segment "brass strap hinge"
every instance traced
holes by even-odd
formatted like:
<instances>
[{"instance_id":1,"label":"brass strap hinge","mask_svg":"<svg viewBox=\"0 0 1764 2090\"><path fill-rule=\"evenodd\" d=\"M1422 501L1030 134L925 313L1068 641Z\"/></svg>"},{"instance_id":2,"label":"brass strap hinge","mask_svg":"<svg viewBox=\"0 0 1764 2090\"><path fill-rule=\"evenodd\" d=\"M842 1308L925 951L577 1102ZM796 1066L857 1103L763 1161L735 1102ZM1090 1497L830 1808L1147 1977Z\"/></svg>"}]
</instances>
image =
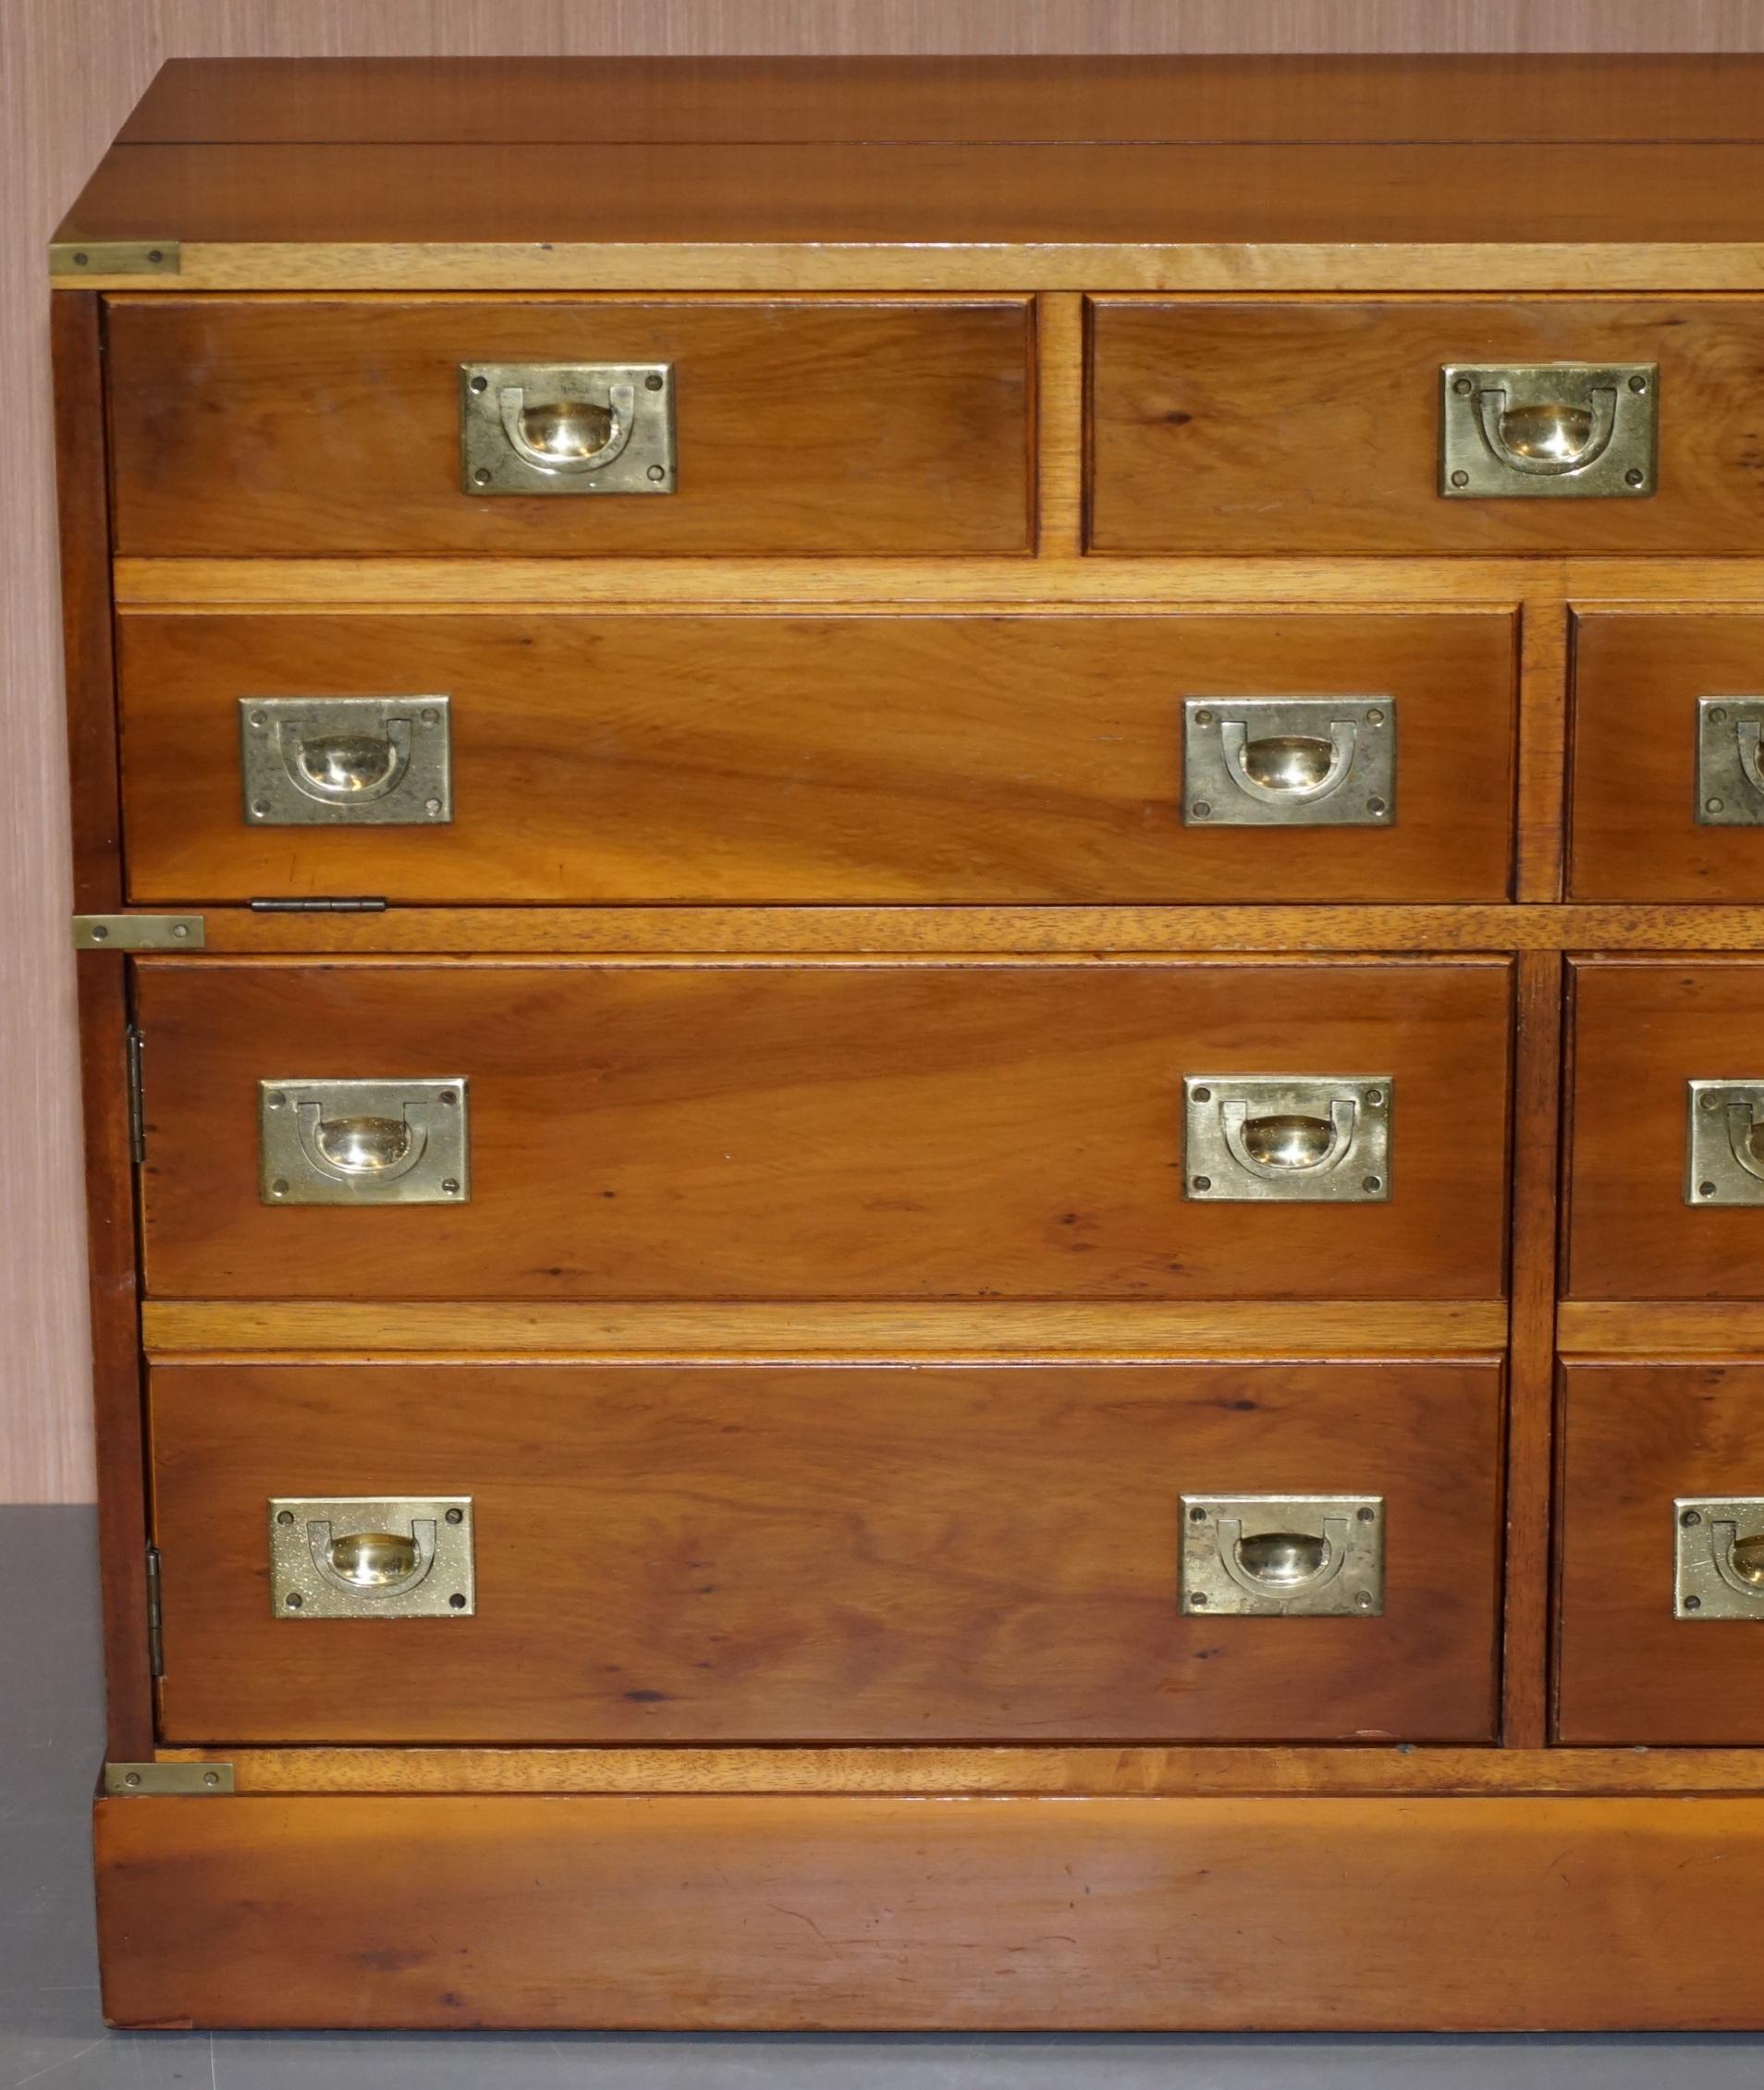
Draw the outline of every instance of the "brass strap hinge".
<instances>
[{"instance_id":1,"label":"brass strap hinge","mask_svg":"<svg viewBox=\"0 0 1764 2090\"><path fill-rule=\"evenodd\" d=\"M367 897L323 897L319 898L254 898L250 902L251 911L262 912L290 913L351 913L386 911L388 903L384 898Z\"/></svg>"},{"instance_id":2,"label":"brass strap hinge","mask_svg":"<svg viewBox=\"0 0 1764 2090\"><path fill-rule=\"evenodd\" d=\"M205 919L200 914L110 913L106 914L76 914L72 919L72 941L76 950L198 950L205 947Z\"/></svg>"},{"instance_id":3,"label":"brass strap hinge","mask_svg":"<svg viewBox=\"0 0 1764 2090\"><path fill-rule=\"evenodd\" d=\"M235 1791L235 1767L231 1763L201 1760L182 1762L106 1762L104 1768L104 1792L109 1797L213 1797L232 1795Z\"/></svg>"},{"instance_id":4,"label":"brass strap hinge","mask_svg":"<svg viewBox=\"0 0 1764 2090\"><path fill-rule=\"evenodd\" d=\"M131 275L165 276L180 274L181 251L178 239L162 238L127 241L67 241L52 243L49 250L51 277L75 283L85 278Z\"/></svg>"},{"instance_id":5,"label":"brass strap hinge","mask_svg":"<svg viewBox=\"0 0 1764 2090\"><path fill-rule=\"evenodd\" d=\"M161 1591L161 1557L158 1547L150 1544L146 1550L146 1599L150 1672L153 1679L158 1681L164 1674L163 1623Z\"/></svg>"}]
</instances>

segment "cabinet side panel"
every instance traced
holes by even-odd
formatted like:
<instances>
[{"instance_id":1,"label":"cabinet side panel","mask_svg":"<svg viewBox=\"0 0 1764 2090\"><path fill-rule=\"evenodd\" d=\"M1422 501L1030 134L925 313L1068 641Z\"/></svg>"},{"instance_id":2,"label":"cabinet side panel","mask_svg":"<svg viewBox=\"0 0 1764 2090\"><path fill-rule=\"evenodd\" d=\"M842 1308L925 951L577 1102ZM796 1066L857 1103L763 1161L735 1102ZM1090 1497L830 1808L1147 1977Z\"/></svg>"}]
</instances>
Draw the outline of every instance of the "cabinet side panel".
<instances>
[{"instance_id":1,"label":"cabinet side panel","mask_svg":"<svg viewBox=\"0 0 1764 2090\"><path fill-rule=\"evenodd\" d=\"M122 959L103 955L80 960L79 993L91 1318L110 1756L133 1759L151 1753L153 1726L144 1571L145 1534L135 1222L125 1048L129 990ZM65 664L72 788L74 906L83 912L115 910L121 898L120 825L108 546L108 502L100 299L92 293L65 292L51 299Z\"/></svg>"}]
</instances>

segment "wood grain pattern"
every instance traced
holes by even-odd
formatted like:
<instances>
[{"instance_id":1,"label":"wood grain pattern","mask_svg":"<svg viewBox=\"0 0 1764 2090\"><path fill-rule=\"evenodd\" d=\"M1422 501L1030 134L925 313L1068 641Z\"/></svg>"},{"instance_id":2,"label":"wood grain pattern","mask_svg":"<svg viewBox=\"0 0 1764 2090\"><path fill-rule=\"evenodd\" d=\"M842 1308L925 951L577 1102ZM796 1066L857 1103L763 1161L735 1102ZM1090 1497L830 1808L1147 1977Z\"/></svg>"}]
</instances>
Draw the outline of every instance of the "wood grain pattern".
<instances>
[{"instance_id":1,"label":"wood grain pattern","mask_svg":"<svg viewBox=\"0 0 1764 2090\"><path fill-rule=\"evenodd\" d=\"M142 144L116 150L101 164L55 234L59 243L175 238L189 244L479 248L549 242L679 248L698 271L720 257L727 275L778 288L772 251L800 249L824 287L852 286L849 268L814 267L826 247L897 247L917 283L950 284L951 270L926 271L923 251L1010 246L1087 249L1088 288L1132 288L1138 281L1093 250L1331 248L1397 246L1756 246L1764 237L1764 146L1757 143L1241 144ZM1257 270L1263 254L1238 251L1234 279ZM1022 288L1087 287L1024 279L1020 266L1010 271ZM1598 277L1584 257L1562 288Z\"/></svg>"},{"instance_id":2,"label":"wood grain pattern","mask_svg":"<svg viewBox=\"0 0 1764 2090\"><path fill-rule=\"evenodd\" d=\"M1077 558L1082 555L1085 532L1084 509L1086 323L1085 302L1080 296L1047 293L1036 298L1036 344L1037 512L1036 550L1039 557Z\"/></svg>"},{"instance_id":3,"label":"wood grain pattern","mask_svg":"<svg viewBox=\"0 0 1764 2090\"><path fill-rule=\"evenodd\" d=\"M1492 1351L1505 1347L1508 1319L1505 1301L1262 1301L1248 1314L1241 1302L885 1305L860 1302L758 1305L496 1303L416 1305L343 1300L306 1302L167 1299L142 1303L146 1347L155 1352L536 1352L716 1358L988 1356L1002 1362L1036 1357L1355 1357Z\"/></svg>"},{"instance_id":4,"label":"wood grain pattern","mask_svg":"<svg viewBox=\"0 0 1764 2090\"><path fill-rule=\"evenodd\" d=\"M1539 1748L1547 1737L1548 1643L1551 1563L1552 1455L1554 1434L1556 1282L1562 1047L1563 967L1554 953L1526 953L1515 964L1515 1045L1510 1282L1513 1299L1506 1439L1502 1741L1512 1746Z\"/></svg>"},{"instance_id":5,"label":"wood grain pattern","mask_svg":"<svg viewBox=\"0 0 1764 2090\"><path fill-rule=\"evenodd\" d=\"M1584 899L1755 903L1764 897L1764 827L1697 825L1697 700L1702 697L1764 695L1764 613L1643 616L1588 610L1576 617L1574 688L1573 893Z\"/></svg>"},{"instance_id":6,"label":"wood grain pattern","mask_svg":"<svg viewBox=\"0 0 1764 2090\"><path fill-rule=\"evenodd\" d=\"M1566 1294L1577 1300L1742 1300L1764 1295L1764 1270L1758 1263L1759 1214L1746 1207L1689 1207L1684 1201L1687 1082L1693 1078L1750 1080L1758 1074L1759 1021L1764 1018L1764 966L1738 957L1724 963L1692 956L1677 961L1611 960L1575 963Z\"/></svg>"},{"instance_id":7,"label":"wood grain pattern","mask_svg":"<svg viewBox=\"0 0 1764 2090\"><path fill-rule=\"evenodd\" d=\"M168 1742L377 1742L1251 1739L1476 1741L1493 1732L1500 1366L1406 1362L1360 1365L1237 1364L1013 1369L195 1364L156 1367L151 1387L155 1535L162 1553L165 1646L160 1730ZM471 1495L479 1600L472 1618L385 1625L278 1618L270 1600L263 1504L272 1495ZM1387 1502L1386 1607L1381 1618L1195 1619L1177 1598L1181 1493L1281 1489L1382 1496Z\"/></svg>"},{"instance_id":8,"label":"wood grain pattern","mask_svg":"<svg viewBox=\"0 0 1764 2090\"><path fill-rule=\"evenodd\" d=\"M481 299L362 302L118 298L108 308L113 394L129 405L113 418L115 545L133 554L1005 554L1030 546L1032 307L1024 300L574 299L508 303ZM471 497L459 490L459 364L482 361L668 362L675 369L679 490L660 497Z\"/></svg>"},{"instance_id":9,"label":"wood grain pattern","mask_svg":"<svg viewBox=\"0 0 1764 2090\"><path fill-rule=\"evenodd\" d=\"M1513 714L1513 620L1506 615L844 617L312 615L129 617L121 653L131 898L144 903L365 892L405 902L1161 901L1501 898L1511 877ZM447 826L250 826L240 818L239 698L346 693L449 693L457 813ZM1393 827L1183 826L1182 699L1303 692L1394 705L1399 817Z\"/></svg>"},{"instance_id":10,"label":"wood grain pattern","mask_svg":"<svg viewBox=\"0 0 1764 2090\"><path fill-rule=\"evenodd\" d=\"M1732 1352L1744 1318L1735 1315L1733 1304L1655 1300L1564 1300L1559 1308L1558 1335L1562 1351L1593 1355L1650 1358L1683 1353L1720 1356Z\"/></svg>"},{"instance_id":11,"label":"wood grain pattern","mask_svg":"<svg viewBox=\"0 0 1764 2090\"><path fill-rule=\"evenodd\" d=\"M1764 2023L1747 1926L1708 1920L1764 1857L1764 1803L1755 1799L1273 1799L313 1797L101 1803L96 1813L106 2015L116 2024L471 2026L1297 2030L1757 2028ZM384 1911L401 1905L416 1876L430 1905L420 1938L388 1944ZM1328 1909L1329 1921L1290 1925L1272 1954L1245 1910Z\"/></svg>"},{"instance_id":12,"label":"wood grain pattern","mask_svg":"<svg viewBox=\"0 0 1764 2090\"><path fill-rule=\"evenodd\" d=\"M149 1289L160 1297L614 1300L1336 1298L1377 1285L1383 1297L1489 1297L1502 1290L1509 996L1504 962L1387 959L1185 965L713 965L141 963L139 1015L152 1058L142 1199ZM257 1187L257 1082L424 1070L470 1080L473 1195L463 1206L266 1207ZM1395 1085L1391 1199L1364 1205L1187 1202L1181 1198L1182 1071L1388 1072Z\"/></svg>"},{"instance_id":13,"label":"wood grain pattern","mask_svg":"<svg viewBox=\"0 0 1764 2090\"><path fill-rule=\"evenodd\" d=\"M1645 57L1499 55L1289 56L1023 55L627 58L610 88L605 58L482 57L467 68L407 56L307 61L178 57L164 66L117 135L120 145L184 142L737 142L763 139L795 141L1415 141L1764 140L1764 67L1725 56L1660 55Z\"/></svg>"},{"instance_id":14,"label":"wood grain pattern","mask_svg":"<svg viewBox=\"0 0 1764 2090\"><path fill-rule=\"evenodd\" d=\"M159 1761L227 1763L240 1795L451 1793L811 1794L1003 1793L1090 1795L1402 1797L1758 1793L1764 1785L1764 1753L1755 1749L1491 1748L1474 1746L1212 1744L1184 1746L790 1747L601 1747L589 1749L376 1748L159 1748Z\"/></svg>"},{"instance_id":15,"label":"wood grain pattern","mask_svg":"<svg viewBox=\"0 0 1764 2090\"><path fill-rule=\"evenodd\" d=\"M1685 1620L1673 1617L1674 1497L1764 1495L1764 1427L1759 1426L1764 1365L1709 1361L1693 1363L1574 1363L1564 1373L1558 1731L1566 1742L1709 1744L1764 1742L1764 1684L1746 1622Z\"/></svg>"},{"instance_id":16,"label":"wood grain pattern","mask_svg":"<svg viewBox=\"0 0 1764 2090\"><path fill-rule=\"evenodd\" d=\"M1327 553L1732 553L1754 548L1764 527L1764 454L1751 374L1764 348L1764 304L1740 298L1706 302L1590 299L1539 301L1152 301L1102 299L1094 310L1092 548L1107 553L1276 556ZM1660 491L1639 500L1442 499L1438 491L1440 367L1473 362L1606 361L1659 363Z\"/></svg>"},{"instance_id":17,"label":"wood grain pattern","mask_svg":"<svg viewBox=\"0 0 1764 2090\"><path fill-rule=\"evenodd\" d=\"M1568 691L1572 617L1565 605L1542 595L1526 601L1519 619L1518 805L1513 897L1527 902L1554 902L1562 898L1568 724Z\"/></svg>"},{"instance_id":18,"label":"wood grain pattern","mask_svg":"<svg viewBox=\"0 0 1764 2090\"><path fill-rule=\"evenodd\" d=\"M539 907L481 909L400 907L375 913L281 914L220 907L204 912L208 950L239 955L496 953L538 955L600 954L618 960L663 954L745 957L757 962L800 955L915 954L923 956L1247 953L1481 952L1513 950L1750 951L1764 947L1764 919L1756 908L1491 905L1449 905L1016 907L839 907L549 909Z\"/></svg>"}]
</instances>

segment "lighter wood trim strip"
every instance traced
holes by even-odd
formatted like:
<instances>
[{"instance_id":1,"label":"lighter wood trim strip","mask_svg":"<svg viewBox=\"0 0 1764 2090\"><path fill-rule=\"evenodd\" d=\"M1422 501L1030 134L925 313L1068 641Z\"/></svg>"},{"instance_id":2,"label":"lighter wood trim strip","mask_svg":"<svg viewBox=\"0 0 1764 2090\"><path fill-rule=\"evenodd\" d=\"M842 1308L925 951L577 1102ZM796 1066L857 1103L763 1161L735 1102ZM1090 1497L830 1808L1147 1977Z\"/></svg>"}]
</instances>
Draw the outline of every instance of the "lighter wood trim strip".
<instances>
[{"instance_id":1,"label":"lighter wood trim strip","mask_svg":"<svg viewBox=\"0 0 1764 2090\"><path fill-rule=\"evenodd\" d=\"M1764 1346L1764 1321L1757 1300L1732 1302L1568 1301L1559 1307L1557 1333L1560 1351L1605 1356L1646 1358L1680 1353L1733 1357L1755 1357Z\"/></svg>"},{"instance_id":2,"label":"lighter wood trim strip","mask_svg":"<svg viewBox=\"0 0 1764 2090\"><path fill-rule=\"evenodd\" d=\"M1764 1789L1764 1750L1194 1747L886 1748L594 1748L550 1750L464 1748L161 1749L161 1762L226 1761L234 1766L239 1794L369 1793L1055 1793L1073 1795L1401 1795L1699 1792L1746 1792Z\"/></svg>"},{"instance_id":3,"label":"lighter wood trim strip","mask_svg":"<svg viewBox=\"0 0 1764 2090\"><path fill-rule=\"evenodd\" d=\"M547 1302L400 1303L163 1300L143 1306L143 1338L151 1352L401 1353L410 1351L559 1355L719 1357L753 1363L770 1358L1023 1357L1128 1357L1133 1355L1316 1357L1481 1352L1499 1350L1507 1340L1507 1307L1499 1300L1426 1302L1226 1302L997 1305L817 1302L802 1304L587 1304Z\"/></svg>"},{"instance_id":4,"label":"lighter wood trim strip","mask_svg":"<svg viewBox=\"0 0 1764 2090\"><path fill-rule=\"evenodd\" d=\"M207 952L236 955L499 953L627 959L717 956L762 961L810 956L1093 958L1264 954L1281 957L1386 952L1471 954L1518 951L1764 950L1764 911L1747 907L1487 904L1354 906L823 906L548 908L522 906L457 908L398 907L360 914L273 914L232 907L204 910Z\"/></svg>"},{"instance_id":5,"label":"lighter wood trim strip","mask_svg":"<svg viewBox=\"0 0 1764 2090\"><path fill-rule=\"evenodd\" d=\"M891 245L827 242L655 243L300 243L185 241L178 276L97 275L67 266L51 278L58 287L156 295L210 290L986 291L1269 291L1743 290L1764 287L1764 242L1292 243L1207 244L1085 243Z\"/></svg>"},{"instance_id":6,"label":"lighter wood trim strip","mask_svg":"<svg viewBox=\"0 0 1764 2090\"><path fill-rule=\"evenodd\" d=\"M1449 609L1469 605L1514 610L1523 602L1573 601L1593 606L1755 605L1764 597L1764 557L1408 558L1370 557L1167 559L1050 556L960 559L494 558L178 558L124 556L114 561L116 598L121 608L273 607L410 610L551 604L613 614L687 602L741 614L782 605L806 606L1023 605L1054 612L1091 604L1162 613L1177 606L1255 605L1291 615L1344 605Z\"/></svg>"}]
</instances>

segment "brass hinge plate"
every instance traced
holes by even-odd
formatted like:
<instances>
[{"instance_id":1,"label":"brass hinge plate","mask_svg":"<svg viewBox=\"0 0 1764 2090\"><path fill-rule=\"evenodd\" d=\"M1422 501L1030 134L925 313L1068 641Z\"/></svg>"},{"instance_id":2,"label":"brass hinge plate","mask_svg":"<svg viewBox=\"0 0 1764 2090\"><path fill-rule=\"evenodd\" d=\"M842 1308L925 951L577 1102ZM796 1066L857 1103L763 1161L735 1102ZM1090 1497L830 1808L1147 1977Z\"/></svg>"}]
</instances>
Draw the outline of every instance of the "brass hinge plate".
<instances>
[{"instance_id":1,"label":"brass hinge plate","mask_svg":"<svg viewBox=\"0 0 1764 2090\"><path fill-rule=\"evenodd\" d=\"M235 1769L230 1763L205 1761L183 1762L106 1762L104 1770L104 1792L110 1797L219 1797L235 1793Z\"/></svg>"},{"instance_id":2,"label":"brass hinge plate","mask_svg":"<svg viewBox=\"0 0 1764 2090\"><path fill-rule=\"evenodd\" d=\"M180 243L173 238L117 242L73 241L52 243L49 250L51 277L77 281L84 278L131 275L158 276L176 275L181 272Z\"/></svg>"},{"instance_id":3,"label":"brass hinge plate","mask_svg":"<svg viewBox=\"0 0 1764 2090\"><path fill-rule=\"evenodd\" d=\"M76 950L189 950L205 947L205 919L200 914L116 913L112 914L76 914L72 919L73 946Z\"/></svg>"}]
</instances>

